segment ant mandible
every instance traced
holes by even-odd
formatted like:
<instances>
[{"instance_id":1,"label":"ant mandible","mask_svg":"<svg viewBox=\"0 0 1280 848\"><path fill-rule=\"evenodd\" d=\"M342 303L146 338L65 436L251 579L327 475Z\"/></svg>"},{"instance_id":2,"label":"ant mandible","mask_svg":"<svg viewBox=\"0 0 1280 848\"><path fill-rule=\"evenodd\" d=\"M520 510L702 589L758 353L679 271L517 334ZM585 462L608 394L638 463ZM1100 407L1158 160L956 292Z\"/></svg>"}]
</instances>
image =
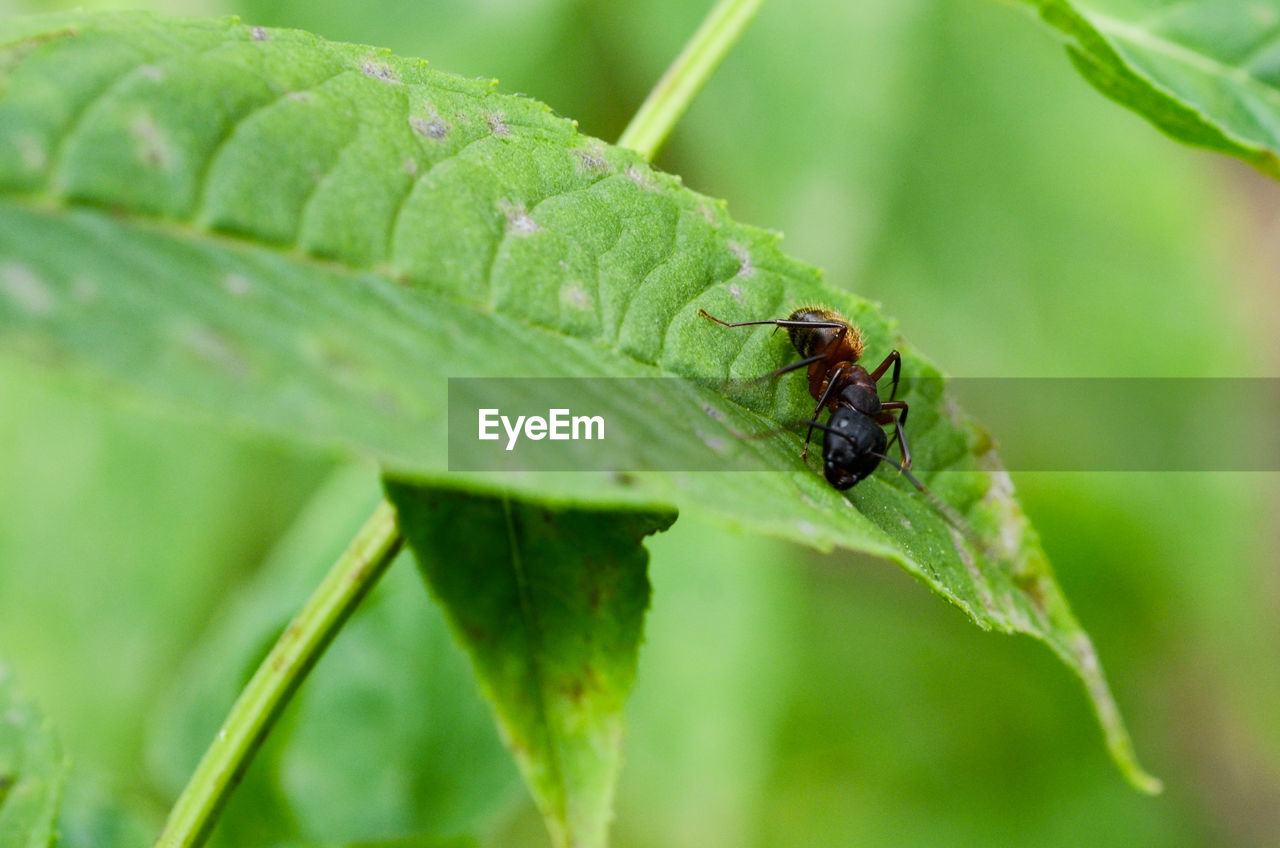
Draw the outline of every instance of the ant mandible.
<instances>
[{"instance_id":1,"label":"ant mandible","mask_svg":"<svg viewBox=\"0 0 1280 848\"><path fill-rule=\"evenodd\" d=\"M818 401L808 425L802 459L806 457L813 429L824 430L823 448L824 472L827 481L838 490L846 490L871 474L883 459L910 476L911 458L903 428L908 416L908 403L895 400L901 369L901 356L895 349L870 373L857 363L865 348L859 329L833 310L806 306L792 312L788 318L727 323L699 308L700 315L727 328L770 324L787 329L791 342L803 358L758 379L771 379L807 366L810 394ZM901 466L886 455L890 443L882 426L893 423L902 458ZM877 384L892 364L890 401L880 401ZM816 420L824 406L832 411L826 425Z\"/></svg>"}]
</instances>

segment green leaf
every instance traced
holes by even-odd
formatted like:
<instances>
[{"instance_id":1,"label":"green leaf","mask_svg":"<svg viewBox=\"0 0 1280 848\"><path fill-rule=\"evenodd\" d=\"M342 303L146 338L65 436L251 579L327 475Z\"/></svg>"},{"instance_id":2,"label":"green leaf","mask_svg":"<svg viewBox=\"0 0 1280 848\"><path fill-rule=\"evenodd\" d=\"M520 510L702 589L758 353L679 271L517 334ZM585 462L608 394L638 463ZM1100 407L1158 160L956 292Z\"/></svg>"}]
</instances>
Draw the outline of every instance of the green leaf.
<instances>
[{"instance_id":1,"label":"green leaf","mask_svg":"<svg viewBox=\"0 0 1280 848\"><path fill-rule=\"evenodd\" d=\"M110 781L92 771L77 767L70 772L57 824L58 833L57 848L136 848L150 844L161 823L143 812L137 798L119 789L119 778Z\"/></svg>"},{"instance_id":2,"label":"green leaf","mask_svg":"<svg viewBox=\"0 0 1280 848\"><path fill-rule=\"evenodd\" d=\"M1065 42L1069 58L1086 79L1104 94L1139 113L1175 139L1241 158L1274 177L1280 177L1280 7L1249 0L1088 0L1022 0L1037 8L1041 17Z\"/></svg>"},{"instance_id":3,"label":"green leaf","mask_svg":"<svg viewBox=\"0 0 1280 848\"><path fill-rule=\"evenodd\" d=\"M142 14L77 15L9 23L0 53L0 353L36 363L128 402L211 417L227 425L345 454L373 455L400 481L423 485L423 497L437 497L439 486L587 510L669 510L672 503L737 528L827 549L855 549L893 560L986 628L1027 633L1045 641L1085 682L1117 762L1136 786L1155 785L1139 769L1089 640L1075 622L985 433L935 389L910 393L912 447L921 466L949 471L930 477L930 486L985 542L974 547L908 484L885 471L842 495L800 460L796 435L743 439L807 417L813 405L800 377L724 397L723 382L755 377L795 359L783 333L724 329L698 317L699 306L729 318L773 317L812 302L832 306L862 326L871 356L899 348L909 377L938 377L938 370L903 341L875 306L823 283L818 272L781 254L776 235L735 223L721 203L694 193L629 153L584 136L544 106L368 47L328 43L304 33L247 27L236 21L164 21ZM448 376L562 377L682 377L657 394L605 398L609 413L646 436L642 447L770 473L462 474L447 471L445 380Z\"/></svg>"},{"instance_id":4,"label":"green leaf","mask_svg":"<svg viewBox=\"0 0 1280 848\"><path fill-rule=\"evenodd\" d=\"M494 704L502 728L558 846L606 846L615 783L621 764L624 702L633 682L649 594L646 551L639 545L642 537L670 526L675 513L560 510L499 497L460 495L456 491L388 482L388 494L397 507L402 529L434 594L447 609L455 633L471 655L483 688Z\"/></svg>"},{"instance_id":5,"label":"green leaf","mask_svg":"<svg viewBox=\"0 0 1280 848\"><path fill-rule=\"evenodd\" d=\"M7 665L0 663L0 844L9 848L46 848L54 843L54 827L65 779L67 763L49 726L29 703L19 698L13 677Z\"/></svg>"}]
</instances>

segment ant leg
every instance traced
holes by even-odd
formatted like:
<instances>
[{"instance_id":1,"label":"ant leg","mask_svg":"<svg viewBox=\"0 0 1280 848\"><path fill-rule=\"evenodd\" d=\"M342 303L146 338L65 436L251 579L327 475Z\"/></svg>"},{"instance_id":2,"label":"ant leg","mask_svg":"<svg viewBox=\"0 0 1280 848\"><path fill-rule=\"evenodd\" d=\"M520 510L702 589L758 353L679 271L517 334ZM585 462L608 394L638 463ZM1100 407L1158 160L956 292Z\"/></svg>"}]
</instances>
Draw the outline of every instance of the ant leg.
<instances>
[{"instance_id":1,"label":"ant leg","mask_svg":"<svg viewBox=\"0 0 1280 848\"><path fill-rule=\"evenodd\" d=\"M884 409L901 409L901 421L905 423L907 411L905 402L889 401L882 404L882 413L876 416L876 422L883 425L891 423L895 420L893 416L883 413ZM892 447L899 437L896 426L895 431L886 446L886 452Z\"/></svg>"},{"instance_id":2,"label":"ant leg","mask_svg":"<svg viewBox=\"0 0 1280 848\"><path fill-rule=\"evenodd\" d=\"M909 407L908 402L904 401L891 401L893 400L882 403L881 410L892 410L896 409L900 410L900 420L903 425L907 422Z\"/></svg>"},{"instance_id":3,"label":"ant leg","mask_svg":"<svg viewBox=\"0 0 1280 848\"><path fill-rule=\"evenodd\" d=\"M827 403L829 398L837 384L837 377L844 371L844 365L840 364L829 376L826 388L820 397L813 413L813 420L815 420L823 408ZM807 459L807 453L813 430L813 426L811 422L806 434L805 445L801 456L802 460Z\"/></svg>"},{"instance_id":4,"label":"ant leg","mask_svg":"<svg viewBox=\"0 0 1280 848\"><path fill-rule=\"evenodd\" d=\"M896 435L898 439L903 468L909 470L912 466L912 459L903 428L902 419L898 417L895 421Z\"/></svg>"},{"instance_id":5,"label":"ant leg","mask_svg":"<svg viewBox=\"0 0 1280 848\"><path fill-rule=\"evenodd\" d=\"M756 378L749 382L752 384L764 382L795 370L808 366L825 358L825 355L815 355L784 366L776 370Z\"/></svg>"},{"instance_id":6,"label":"ant leg","mask_svg":"<svg viewBox=\"0 0 1280 848\"><path fill-rule=\"evenodd\" d=\"M893 372L891 380L892 387L890 397L890 401L895 397L899 382L901 367L901 356L896 349L890 352L877 368L870 373L870 377L874 382L878 382L892 362L893 368Z\"/></svg>"},{"instance_id":7,"label":"ant leg","mask_svg":"<svg viewBox=\"0 0 1280 848\"><path fill-rule=\"evenodd\" d=\"M911 456L903 427L907 419L909 407L906 401L890 401L882 404L882 410L898 410L899 414L895 416L883 411L877 418L877 422L883 424L894 423L895 431L893 437L886 446L886 453L896 440L898 442L904 468L910 469L912 464Z\"/></svg>"}]
</instances>

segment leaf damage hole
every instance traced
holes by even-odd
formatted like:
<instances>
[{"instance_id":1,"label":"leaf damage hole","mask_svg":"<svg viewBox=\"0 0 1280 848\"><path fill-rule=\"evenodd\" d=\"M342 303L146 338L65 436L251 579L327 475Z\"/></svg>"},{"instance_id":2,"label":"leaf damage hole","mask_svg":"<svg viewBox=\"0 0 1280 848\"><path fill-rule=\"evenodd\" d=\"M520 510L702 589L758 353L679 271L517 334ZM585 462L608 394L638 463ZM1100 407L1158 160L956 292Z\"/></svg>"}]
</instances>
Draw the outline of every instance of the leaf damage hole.
<instances>
[{"instance_id":1,"label":"leaf damage hole","mask_svg":"<svg viewBox=\"0 0 1280 848\"><path fill-rule=\"evenodd\" d=\"M595 151L583 149L576 149L572 151L578 159L584 170L597 173L604 173L609 171L610 167L607 161L599 151Z\"/></svg>"},{"instance_id":2,"label":"leaf damage hole","mask_svg":"<svg viewBox=\"0 0 1280 848\"><path fill-rule=\"evenodd\" d=\"M980 501L981 505L996 512L999 526L999 549L1002 555L1011 560L1016 560L1023 539L1024 521L1015 507L1013 482L1007 471L1000 469L989 472L990 486Z\"/></svg>"},{"instance_id":3,"label":"leaf damage hole","mask_svg":"<svg viewBox=\"0 0 1280 848\"><path fill-rule=\"evenodd\" d=\"M32 269L17 263L8 263L0 268L0 288L14 305L31 316L45 316L52 312L56 303L55 293Z\"/></svg>"},{"instance_id":4,"label":"leaf damage hole","mask_svg":"<svg viewBox=\"0 0 1280 848\"><path fill-rule=\"evenodd\" d=\"M561 288L560 299L562 304L578 311L589 312L593 310L594 306L593 299L581 283L575 282Z\"/></svg>"},{"instance_id":5,"label":"leaf damage hole","mask_svg":"<svg viewBox=\"0 0 1280 848\"><path fill-rule=\"evenodd\" d=\"M347 349L321 336L307 335L301 339L299 347L305 356L324 367L326 371L342 379L358 378L361 373L359 360Z\"/></svg>"},{"instance_id":6,"label":"leaf damage hole","mask_svg":"<svg viewBox=\"0 0 1280 848\"><path fill-rule=\"evenodd\" d=\"M720 454L725 453L728 447L727 442L721 437L708 434L698 429L697 434L699 439L710 449L714 452Z\"/></svg>"},{"instance_id":7,"label":"leaf damage hole","mask_svg":"<svg viewBox=\"0 0 1280 848\"><path fill-rule=\"evenodd\" d=\"M223 286L226 291L233 296L238 298L250 295L253 291L253 285L249 278L240 273L230 273L223 280Z\"/></svg>"},{"instance_id":8,"label":"leaf damage hole","mask_svg":"<svg viewBox=\"0 0 1280 848\"><path fill-rule=\"evenodd\" d=\"M738 276L744 278L748 278L754 275L755 271L748 251L744 245L736 241L730 240L727 244L727 249L739 260Z\"/></svg>"},{"instance_id":9,"label":"leaf damage hole","mask_svg":"<svg viewBox=\"0 0 1280 848\"><path fill-rule=\"evenodd\" d=\"M391 84L399 84L399 82L390 66L384 63L371 60L365 60L361 66L361 73L369 77Z\"/></svg>"},{"instance_id":10,"label":"leaf damage hole","mask_svg":"<svg viewBox=\"0 0 1280 848\"><path fill-rule=\"evenodd\" d=\"M138 160L144 164L167 171L172 169L175 159L173 148L166 134L149 114L140 114L130 124L129 129L138 145L136 151Z\"/></svg>"},{"instance_id":11,"label":"leaf damage hole","mask_svg":"<svg viewBox=\"0 0 1280 848\"><path fill-rule=\"evenodd\" d=\"M492 135L502 138L510 137L511 133L511 128L506 122L504 113L499 112L492 112L485 115L486 123Z\"/></svg>"},{"instance_id":12,"label":"leaf damage hole","mask_svg":"<svg viewBox=\"0 0 1280 848\"><path fill-rule=\"evenodd\" d=\"M410 119L411 128L419 135L439 141L445 139L450 131L450 127L438 115L427 118L416 117Z\"/></svg>"},{"instance_id":13,"label":"leaf damage hole","mask_svg":"<svg viewBox=\"0 0 1280 848\"><path fill-rule=\"evenodd\" d=\"M205 362L221 369L235 379L242 380L248 377L251 369L247 360L233 348L230 342L214 330L206 326L191 324L182 324L172 328L171 333L176 342L190 353Z\"/></svg>"},{"instance_id":14,"label":"leaf damage hole","mask_svg":"<svg viewBox=\"0 0 1280 848\"><path fill-rule=\"evenodd\" d=\"M658 187L651 173L634 165L629 165L625 170L625 175L635 184L642 189L649 191L654 190Z\"/></svg>"},{"instance_id":15,"label":"leaf damage hole","mask_svg":"<svg viewBox=\"0 0 1280 848\"><path fill-rule=\"evenodd\" d=\"M507 200L499 201L499 207L507 222L506 230L508 234L523 235L529 235L540 231L541 227L532 218L523 204L515 204Z\"/></svg>"}]
</instances>

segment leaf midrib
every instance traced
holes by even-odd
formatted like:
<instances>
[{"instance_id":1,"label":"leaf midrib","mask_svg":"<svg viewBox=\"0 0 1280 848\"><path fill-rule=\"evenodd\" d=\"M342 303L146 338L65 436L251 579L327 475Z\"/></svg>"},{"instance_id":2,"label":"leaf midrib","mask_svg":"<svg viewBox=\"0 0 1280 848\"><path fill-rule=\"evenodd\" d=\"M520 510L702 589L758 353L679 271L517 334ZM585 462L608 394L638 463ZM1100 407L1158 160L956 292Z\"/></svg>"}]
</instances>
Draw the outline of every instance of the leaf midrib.
<instances>
[{"instance_id":1,"label":"leaf midrib","mask_svg":"<svg viewBox=\"0 0 1280 848\"><path fill-rule=\"evenodd\" d=\"M421 286L388 269L386 265L361 268L338 260L318 256L298 250L296 246L248 239L226 232L204 228L189 222L137 213L120 216L116 210L103 205L83 201L69 202L63 198L48 194L0 194L0 203L45 215L81 212L112 217L165 236L219 249L269 252L286 261L314 268L329 274L344 276L356 283L364 276L376 277L386 283L423 293L479 315L494 314L527 327L552 333L559 337L592 344L604 351L645 369L657 371L662 376L678 376L661 368L659 364L637 358L619 346L607 343L600 337L575 336L564 332L562 328L537 322L520 313L495 309L491 304L461 297L452 289Z\"/></svg>"},{"instance_id":2,"label":"leaf midrib","mask_svg":"<svg viewBox=\"0 0 1280 848\"><path fill-rule=\"evenodd\" d=\"M535 690L535 706L539 725L546 736L547 765L552 777L553 785L559 790L558 809L556 813L562 822L567 824L568 812L568 798L565 792L565 776L558 743L549 717L550 713L539 647L543 644L542 633L535 606L531 597L520 551L510 498L502 496L503 514L510 554L509 561L514 577L526 639L529 668Z\"/></svg>"},{"instance_id":3,"label":"leaf midrib","mask_svg":"<svg viewBox=\"0 0 1280 848\"><path fill-rule=\"evenodd\" d=\"M1093 10L1082 8L1082 12L1098 32L1114 42L1126 42L1167 57L1211 76L1225 77L1252 91L1280 110L1280 89L1241 67L1224 63L1208 55L1166 38L1128 22ZM1148 84L1157 85L1154 81L1148 78Z\"/></svg>"}]
</instances>

